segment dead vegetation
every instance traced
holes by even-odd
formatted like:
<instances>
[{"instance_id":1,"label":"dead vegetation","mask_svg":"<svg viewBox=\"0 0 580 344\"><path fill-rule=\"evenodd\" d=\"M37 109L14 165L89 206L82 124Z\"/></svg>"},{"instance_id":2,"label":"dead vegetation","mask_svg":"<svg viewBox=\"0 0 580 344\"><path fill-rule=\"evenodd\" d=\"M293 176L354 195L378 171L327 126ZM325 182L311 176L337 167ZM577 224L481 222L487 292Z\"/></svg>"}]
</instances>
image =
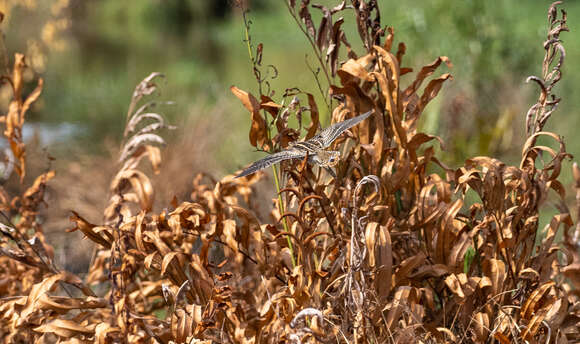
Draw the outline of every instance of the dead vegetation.
<instances>
[{"instance_id":1,"label":"dead vegetation","mask_svg":"<svg viewBox=\"0 0 580 344\"><path fill-rule=\"evenodd\" d=\"M434 75L442 64L451 64L443 55L416 72L402 65L407 46L394 43L394 29L382 27L376 2L354 1L331 8L290 0L287 7L315 51L323 80L316 80L334 123L374 109L373 115L333 143L333 149L341 150L342 160L336 167L336 178L305 162L286 162L274 170L274 186L279 194L272 202L268 220L253 211L264 206L254 186L265 177L264 171L236 180L231 174L219 180L206 173L195 176L189 202L172 201L163 212L152 212L154 187L143 166L147 160L155 172L160 168L163 139L157 131L167 127L162 116L152 110L155 103L148 100L156 89L154 73L137 86L130 104L118 171L110 183L110 198L99 226L85 220L82 213L72 213L73 229L82 232L96 246L88 273L77 276L58 267L37 217L47 182L55 175L48 170L20 195L11 195L1 188L2 238L0 273L0 334L7 343L68 343L331 342L569 343L580 341L580 226L574 224L565 200L566 187L558 180L564 161L571 159L559 135L542 130L559 101L551 87L560 80L565 54L558 35L567 30L565 11L557 12L558 1L549 8L549 26L542 76L528 78L539 85L541 95L525 117L527 135L519 166L510 166L490 157L472 157L460 168L450 168L437 158L437 149L427 143L443 144L438 137L418 131L418 122L425 107L451 77L449 73ZM232 86L232 90L251 114L250 144L261 150L276 152L303 135L310 139L319 129L319 109L313 94L290 88L276 101L272 97L262 64L262 44L256 47L248 40L260 97ZM12 75L4 77L5 87L13 87L13 101L2 119L14 158L2 166L12 165L21 184L26 170L25 148L19 135L27 109L41 93L42 83L27 97L22 96L21 75L25 59L17 54ZM354 14L365 51L357 54L347 41L338 13ZM558 198L557 213L544 229L538 228L540 212L548 196ZM576 194L580 195L580 169L574 164ZM322 11L322 21L315 26L310 14L314 10ZM343 63L338 61L343 46L349 58ZM289 125L289 118L297 118L297 128ZM575 210L580 216L580 196Z\"/></svg>"}]
</instances>

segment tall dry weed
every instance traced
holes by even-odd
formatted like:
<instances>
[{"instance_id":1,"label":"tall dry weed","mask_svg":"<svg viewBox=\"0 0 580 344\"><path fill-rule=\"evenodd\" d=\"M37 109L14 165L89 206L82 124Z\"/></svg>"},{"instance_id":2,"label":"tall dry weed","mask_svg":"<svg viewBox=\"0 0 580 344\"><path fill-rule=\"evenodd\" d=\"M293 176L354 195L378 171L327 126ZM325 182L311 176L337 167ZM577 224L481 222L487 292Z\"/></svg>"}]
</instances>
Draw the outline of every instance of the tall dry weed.
<instances>
[{"instance_id":1,"label":"tall dry weed","mask_svg":"<svg viewBox=\"0 0 580 344\"><path fill-rule=\"evenodd\" d=\"M102 225L94 225L75 212L71 218L79 231L98 246L87 275L82 278L59 269L51 260L51 248L44 240L32 214L42 202L42 190L50 174L43 175L17 202L3 202L3 213L11 210L14 223L4 225L0 277L3 294L0 319L3 338L8 342L182 343L217 342L253 343L302 342L451 342L500 343L573 342L579 340L579 232L564 201L565 187L558 179L564 162L570 158L559 135L542 131L559 100L551 88L560 78L565 55L558 35L567 30L565 11L559 15L556 2L549 9L549 31L542 77L531 77L540 87L540 97L525 119L528 134L519 166L509 166L489 156L472 157L456 170L439 161L434 145L444 145L437 136L419 132L417 124L426 106L452 76L437 71L450 61L442 55L415 73L403 63L407 49L404 43L395 44L394 29L382 27L377 2L352 1L332 8L290 0L287 7L314 50L324 79L315 79L335 123L373 109L375 114L334 142L333 148L343 153L334 177L304 161L286 162L274 170L274 186L279 191L270 208L270 220L259 219L254 210L262 200L255 187L266 175L263 171L235 180L232 174L220 179L201 173L194 178L189 202L167 204L167 210L153 212L153 183L140 162L148 160L156 171L160 167L162 138L157 130L167 126L162 116L149 110L152 103L141 103L156 90L154 73L137 86L130 107L118 171L110 185L110 197ZM252 45L246 20L250 57L260 93L257 97L234 86L232 91L250 113L249 143L257 149L275 153L303 135L309 139L319 130L319 108L312 93L290 88L276 100L270 92L262 63L263 45ZM353 12L364 52L352 50L336 14ZM542 239L537 241L539 216L549 193L562 199ZM536 144L540 136L554 141L556 148ZM310 11L322 11L321 23L314 24ZM575 164L576 192L580 193L580 171ZM340 49L346 49L347 61L339 64Z\"/></svg>"}]
</instances>

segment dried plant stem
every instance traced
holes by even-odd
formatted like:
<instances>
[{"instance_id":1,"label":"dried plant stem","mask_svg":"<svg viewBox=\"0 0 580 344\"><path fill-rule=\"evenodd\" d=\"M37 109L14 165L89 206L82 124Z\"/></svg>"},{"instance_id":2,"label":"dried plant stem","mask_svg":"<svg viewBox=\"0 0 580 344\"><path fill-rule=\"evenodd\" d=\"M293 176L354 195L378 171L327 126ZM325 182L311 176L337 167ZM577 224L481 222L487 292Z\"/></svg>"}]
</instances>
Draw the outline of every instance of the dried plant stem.
<instances>
[{"instance_id":1,"label":"dried plant stem","mask_svg":"<svg viewBox=\"0 0 580 344\"><path fill-rule=\"evenodd\" d=\"M333 223L332 222L332 218L327 211L325 207L323 202L323 198L319 198L318 201L322 210L324 214L332 234L336 234ZM310 188L310 189L314 191L315 189L310 180L309 179L305 179L308 184ZM319 171L320 174L320 170L323 170L321 168Z\"/></svg>"},{"instance_id":2,"label":"dried plant stem","mask_svg":"<svg viewBox=\"0 0 580 344\"><path fill-rule=\"evenodd\" d=\"M251 262L255 265L256 265L260 263L249 254L243 250L242 249L238 249L238 251L243 257ZM226 242L223 241L219 239L218 239L213 238L213 242L217 243L225 247L228 247ZM283 279L280 275L276 274L275 273L274 277L283 284L287 285L288 282ZM184 231L185 234L191 235L200 238L201 236L200 234L188 231Z\"/></svg>"},{"instance_id":3,"label":"dried plant stem","mask_svg":"<svg viewBox=\"0 0 580 344\"><path fill-rule=\"evenodd\" d=\"M319 50L318 50L316 45L306 30L301 24L296 15L295 9L291 7L288 1L283 1L286 5L290 13L297 25L304 34L308 40L308 41L312 47L317 59L319 62L323 71L329 86L332 85L332 81L326 67ZM323 94L321 90L322 95L326 102L327 95Z\"/></svg>"},{"instance_id":4,"label":"dried plant stem","mask_svg":"<svg viewBox=\"0 0 580 344\"><path fill-rule=\"evenodd\" d=\"M573 173L573 177L575 181L576 198L576 222L577 220L576 226L573 237L573 243L580 247L580 169L577 163L574 162L572 167Z\"/></svg>"},{"instance_id":5,"label":"dried plant stem","mask_svg":"<svg viewBox=\"0 0 580 344\"><path fill-rule=\"evenodd\" d=\"M306 54L305 58L305 62L309 70L310 70L314 77L318 88L322 96L323 94L323 99L329 111L329 114L332 114L332 99L330 100L330 104L324 95L324 92L318 76L318 71L314 71L313 67L308 63L308 57Z\"/></svg>"},{"instance_id":6,"label":"dried plant stem","mask_svg":"<svg viewBox=\"0 0 580 344\"><path fill-rule=\"evenodd\" d=\"M278 199L279 210L280 214L284 214L285 212L284 206L281 195L280 190L280 184L277 171L276 165L272 166L274 178ZM288 245L290 252L292 263L293 269L296 265L293 249L293 247L290 236L286 236ZM282 222L285 232L290 233L288 226L286 217L284 217Z\"/></svg>"},{"instance_id":7,"label":"dried plant stem","mask_svg":"<svg viewBox=\"0 0 580 344\"><path fill-rule=\"evenodd\" d=\"M255 72L257 68L257 62L253 54L252 50L251 41L251 37L249 31L249 27L250 23L247 18L247 9L244 9L243 13L244 27L245 40L248 51L249 57L253 68ZM272 165L276 191L278 198L278 203L280 214L284 214L285 212L284 206L280 192L280 184L276 166ZM295 267L296 263L291 238L287 236L288 247L290 251L292 266ZM266 121L267 129L267 141L270 142L271 140L271 127L268 121ZM283 217L283 221L282 221L285 232L290 233L288 226L287 219ZM259 93L262 94L262 90L261 79L257 78L258 85L259 89Z\"/></svg>"},{"instance_id":8,"label":"dried plant stem","mask_svg":"<svg viewBox=\"0 0 580 344\"><path fill-rule=\"evenodd\" d=\"M243 16L244 24L244 28L245 40L248 51L249 56L252 63L253 65L254 63L254 59L251 47L251 38L249 32L249 24L246 17L247 11L248 10L244 10L242 14Z\"/></svg>"},{"instance_id":9,"label":"dried plant stem","mask_svg":"<svg viewBox=\"0 0 580 344\"><path fill-rule=\"evenodd\" d=\"M511 258L505 247L503 248L500 246L506 242L506 240L503 234L503 230L500 224L500 220L497 215L498 214L493 213L492 215L496 224L496 230L495 230L497 238L499 252L501 253L508 265L507 269L511 277L512 281L517 281L515 271L516 267ZM535 243L535 238L534 241Z\"/></svg>"},{"instance_id":10,"label":"dried plant stem","mask_svg":"<svg viewBox=\"0 0 580 344\"><path fill-rule=\"evenodd\" d=\"M540 94L536 103L528 111L526 118L526 131L528 137L542 131L547 121L556 109L562 98L557 98L552 91L556 84L561 80L562 74L561 70L565 60L566 54L564 47L560 38L560 33L569 31L566 21L567 17L566 11L562 10L559 18L557 6L561 4L561 1L555 1L550 7L548 11L548 31L547 38L543 45L545 52L542 68L542 77L531 76L527 78L526 82L534 81L540 88ZM536 137L533 138L532 146L535 145Z\"/></svg>"}]
</instances>

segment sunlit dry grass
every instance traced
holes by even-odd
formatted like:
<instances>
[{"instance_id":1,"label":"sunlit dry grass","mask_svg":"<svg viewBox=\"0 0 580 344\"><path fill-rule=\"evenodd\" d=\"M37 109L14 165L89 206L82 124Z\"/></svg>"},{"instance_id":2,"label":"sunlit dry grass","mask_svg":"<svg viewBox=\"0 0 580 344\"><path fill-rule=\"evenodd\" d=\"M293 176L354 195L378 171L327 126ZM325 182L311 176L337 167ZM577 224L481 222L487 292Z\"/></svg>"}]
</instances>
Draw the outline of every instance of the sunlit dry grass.
<instances>
[{"instance_id":1,"label":"sunlit dry grass","mask_svg":"<svg viewBox=\"0 0 580 344\"><path fill-rule=\"evenodd\" d=\"M565 54L558 35L567 30L565 12L559 12L555 4L549 8L549 30L542 76L527 79L539 86L538 100L521 119L527 130L520 161L515 167L488 156L472 157L457 169L439 160L433 145L445 145L439 137L418 131L417 126L426 106L453 77L438 71L443 64L452 65L444 55L415 71L405 65L406 45L395 42L394 30L381 27L378 7L353 0L354 9L340 5L332 9L289 0L287 8L311 45L319 64L316 89L325 101L318 105L310 92L289 88L278 98L272 99L261 58L263 46L253 44L246 20L247 44L260 95L255 95L235 87L230 88L252 118L248 140L254 148L274 153L300 137L311 138L319 128L319 107L330 107L334 123L374 109L373 115L340 137L331 147L342 154L335 177L305 161L288 161L275 168L268 195L264 197L265 173L261 171L236 180L233 173L221 178L202 172L188 181L179 170L202 171L211 166L208 149L224 132L205 140L198 138L215 129L214 121L197 124L198 135L179 140L184 147L169 149L169 174L162 178L162 150L171 127L160 113L155 96L160 75L152 73L135 88L128 110L124 140L102 196L107 201L95 211L86 202L71 214L74 229L96 245L87 272L74 274L55 264L53 247L45 237L37 212L46 205L46 184L54 178L53 171L44 171L32 183L10 194L2 188L2 232L0 333L6 342L183 343L205 342L266 343L291 342L396 343L419 342L533 343L578 341L580 281L579 230L574 224L559 177L570 157L560 136L542 129L560 101L552 90L559 80ZM13 180L24 185L27 159L20 133L28 104L40 96L42 81L30 96L24 98L19 87L13 87L13 102L4 118L5 136L16 159ZM338 13L354 13L364 51L354 52L342 32ZM560 201L543 239L536 242L540 212L549 195ZM17 85L25 62L18 56L7 87ZM78 197L103 179L93 178L68 191ZM313 23L310 11L323 11L321 23ZM575 164L576 192L580 194L580 171ZM340 64L338 49L346 49L348 59ZM536 143L540 137L549 139L555 148Z\"/></svg>"}]
</instances>

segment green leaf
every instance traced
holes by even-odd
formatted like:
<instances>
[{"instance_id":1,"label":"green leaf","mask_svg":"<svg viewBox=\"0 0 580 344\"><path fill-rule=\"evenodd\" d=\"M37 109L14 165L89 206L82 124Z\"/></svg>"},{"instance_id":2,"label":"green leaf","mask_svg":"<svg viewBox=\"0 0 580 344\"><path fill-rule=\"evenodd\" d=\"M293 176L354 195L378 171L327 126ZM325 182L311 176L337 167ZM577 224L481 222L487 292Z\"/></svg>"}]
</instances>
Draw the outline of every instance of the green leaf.
<instances>
[{"instance_id":1,"label":"green leaf","mask_svg":"<svg viewBox=\"0 0 580 344\"><path fill-rule=\"evenodd\" d=\"M467 250L464 259L464 266L463 270L465 274L469 274L468 273L470 270L471 265L476 255L476 252L474 248L470 246Z\"/></svg>"}]
</instances>

